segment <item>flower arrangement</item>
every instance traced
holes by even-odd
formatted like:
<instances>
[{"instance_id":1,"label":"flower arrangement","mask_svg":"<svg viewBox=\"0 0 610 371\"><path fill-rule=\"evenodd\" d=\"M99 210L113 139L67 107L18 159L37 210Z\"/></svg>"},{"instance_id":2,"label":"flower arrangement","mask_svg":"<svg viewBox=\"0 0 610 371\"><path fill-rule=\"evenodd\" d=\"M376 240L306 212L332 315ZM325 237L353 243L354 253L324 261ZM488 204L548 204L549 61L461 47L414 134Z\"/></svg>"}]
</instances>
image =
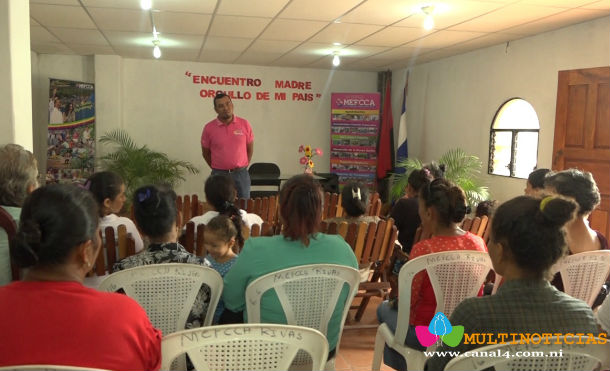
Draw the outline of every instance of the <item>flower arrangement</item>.
<instances>
[{"instance_id":1,"label":"flower arrangement","mask_svg":"<svg viewBox=\"0 0 610 371\"><path fill-rule=\"evenodd\" d=\"M300 164L305 166L305 173L309 173L309 174L313 173L313 169L315 165L312 159L315 156L322 156L323 153L321 149L319 148L312 149L312 147L308 145L300 145L299 149L299 153L304 153L304 156L300 158Z\"/></svg>"}]
</instances>

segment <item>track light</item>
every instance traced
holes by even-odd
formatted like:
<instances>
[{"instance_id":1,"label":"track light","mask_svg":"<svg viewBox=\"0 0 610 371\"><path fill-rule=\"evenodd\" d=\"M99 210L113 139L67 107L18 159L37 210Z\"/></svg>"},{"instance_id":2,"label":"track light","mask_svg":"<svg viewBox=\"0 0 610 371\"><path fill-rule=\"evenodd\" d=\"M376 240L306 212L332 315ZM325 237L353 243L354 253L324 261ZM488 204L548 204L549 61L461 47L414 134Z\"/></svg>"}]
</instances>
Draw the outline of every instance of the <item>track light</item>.
<instances>
[{"instance_id":1,"label":"track light","mask_svg":"<svg viewBox=\"0 0 610 371\"><path fill-rule=\"evenodd\" d=\"M435 25L433 17L434 9L435 11L434 5L428 5L422 7L421 10L425 15L424 21L423 24L423 28L428 31L433 29Z\"/></svg>"},{"instance_id":2,"label":"track light","mask_svg":"<svg viewBox=\"0 0 610 371\"><path fill-rule=\"evenodd\" d=\"M154 44L153 53L154 58L159 59L161 56L161 51L159 45L159 40L153 40L153 46Z\"/></svg>"},{"instance_id":3,"label":"track light","mask_svg":"<svg viewBox=\"0 0 610 371\"><path fill-rule=\"evenodd\" d=\"M334 55L332 62L333 66L338 67L340 64L341 63L340 58L338 52L335 52Z\"/></svg>"}]
</instances>

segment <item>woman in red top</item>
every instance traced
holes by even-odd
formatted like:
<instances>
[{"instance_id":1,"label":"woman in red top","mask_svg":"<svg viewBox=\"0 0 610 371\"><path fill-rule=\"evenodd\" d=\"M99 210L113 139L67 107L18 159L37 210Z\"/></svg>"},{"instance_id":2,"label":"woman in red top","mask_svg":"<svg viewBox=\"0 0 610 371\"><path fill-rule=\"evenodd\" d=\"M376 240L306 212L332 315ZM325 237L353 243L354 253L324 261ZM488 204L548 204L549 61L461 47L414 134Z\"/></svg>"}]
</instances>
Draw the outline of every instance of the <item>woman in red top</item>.
<instances>
[{"instance_id":1,"label":"woman in red top","mask_svg":"<svg viewBox=\"0 0 610 371\"><path fill-rule=\"evenodd\" d=\"M124 295L97 291L83 286L83 280L95 261L101 246L99 235L97 205L88 191L69 185L57 184L38 189L27 198L22 209L19 228L11 255L20 267L28 269L22 281L14 282L0 288L0 366L39 364L74 366L115 370L159 370L161 358L160 350L161 332L152 326L144 310L132 299Z\"/></svg>"},{"instance_id":2,"label":"woman in red top","mask_svg":"<svg viewBox=\"0 0 610 371\"><path fill-rule=\"evenodd\" d=\"M419 191L419 213L423 228L427 229L432 231L432 238L419 242L414 245L410 255L410 259L429 254L446 251L463 250L488 251L481 237L462 230L459 225L469 211L463 190L448 180L442 179L437 179L425 185ZM427 272L421 272L415 275L412 285L410 324L405 344L415 349L424 350L415 335L415 326L421 325L428 326L434 315L436 308L435 296ZM380 323L385 322L394 332L397 321L397 310L386 301L378 307L377 313ZM397 370L406 370L406 363L403 357L398 353L386 346L384 353L384 363Z\"/></svg>"}]
</instances>

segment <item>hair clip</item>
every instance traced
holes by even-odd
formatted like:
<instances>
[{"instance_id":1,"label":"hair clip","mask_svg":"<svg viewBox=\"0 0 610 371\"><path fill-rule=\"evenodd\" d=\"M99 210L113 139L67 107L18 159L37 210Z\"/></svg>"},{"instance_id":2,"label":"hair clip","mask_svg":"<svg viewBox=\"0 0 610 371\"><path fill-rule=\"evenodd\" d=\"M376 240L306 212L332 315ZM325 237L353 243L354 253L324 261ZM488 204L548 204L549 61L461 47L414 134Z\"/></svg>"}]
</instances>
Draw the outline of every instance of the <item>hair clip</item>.
<instances>
[{"instance_id":1,"label":"hair clip","mask_svg":"<svg viewBox=\"0 0 610 371\"><path fill-rule=\"evenodd\" d=\"M554 196L548 196L544 198L543 198L540 203L539 207L541 212L543 212L546 206L551 200L555 198Z\"/></svg>"},{"instance_id":2,"label":"hair clip","mask_svg":"<svg viewBox=\"0 0 610 371\"><path fill-rule=\"evenodd\" d=\"M138 200L140 203L148 199L151 195L150 188L147 188L146 191L138 193Z\"/></svg>"},{"instance_id":3,"label":"hair clip","mask_svg":"<svg viewBox=\"0 0 610 371\"><path fill-rule=\"evenodd\" d=\"M360 189L361 188L357 187L355 192L354 188L352 188L352 197L355 199L361 200L361 194Z\"/></svg>"}]
</instances>

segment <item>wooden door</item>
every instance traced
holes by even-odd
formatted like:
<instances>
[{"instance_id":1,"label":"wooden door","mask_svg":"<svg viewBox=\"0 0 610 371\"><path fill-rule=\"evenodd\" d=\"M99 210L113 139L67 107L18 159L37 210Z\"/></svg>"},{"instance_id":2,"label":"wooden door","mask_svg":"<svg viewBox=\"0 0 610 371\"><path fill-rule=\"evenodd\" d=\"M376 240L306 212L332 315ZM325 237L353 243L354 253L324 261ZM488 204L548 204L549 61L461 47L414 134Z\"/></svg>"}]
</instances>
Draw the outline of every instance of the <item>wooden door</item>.
<instances>
[{"instance_id":1,"label":"wooden door","mask_svg":"<svg viewBox=\"0 0 610 371\"><path fill-rule=\"evenodd\" d=\"M610 237L610 67L595 68L563 71L559 72L553 157L553 170L561 170L571 168L592 172L601 194L601 204L592 214L589 220L591 228L598 230L603 233L606 237Z\"/></svg>"}]
</instances>

